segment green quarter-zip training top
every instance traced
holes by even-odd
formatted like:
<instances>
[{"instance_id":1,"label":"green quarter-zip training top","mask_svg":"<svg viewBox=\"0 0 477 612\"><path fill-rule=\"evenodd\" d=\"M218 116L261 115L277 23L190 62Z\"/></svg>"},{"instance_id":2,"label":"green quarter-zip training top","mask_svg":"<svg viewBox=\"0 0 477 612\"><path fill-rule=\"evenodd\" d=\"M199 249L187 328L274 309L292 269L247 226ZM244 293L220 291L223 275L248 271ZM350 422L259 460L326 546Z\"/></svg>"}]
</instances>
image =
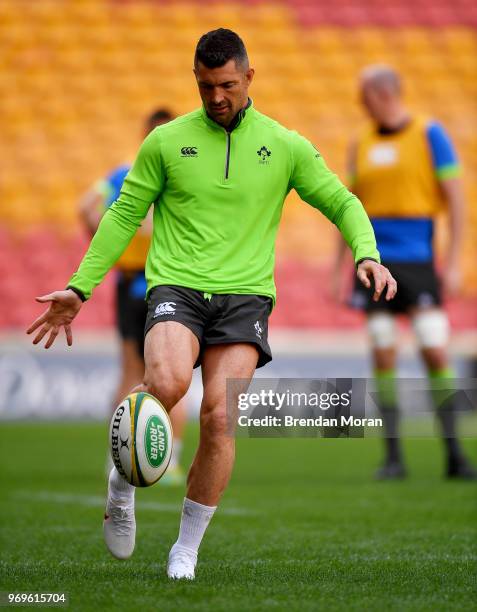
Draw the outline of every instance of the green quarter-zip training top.
<instances>
[{"instance_id":1,"label":"green quarter-zip training top","mask_svg":"<svg viewBox=\"0 0 477 612\"><path fill-rule=\"evenodd\" d=\"M87 298L122 254L153 203L153 234L146 266L148 290L157 285L175 285L213 294L256 294L275 298L274 269L276 235L285 198L293 188L303 200L319 210L338 227L352 251L356 262L366 257L380 261L372 226L360 202L328 168L320 154L308 140L261 113L250 105L238 114L234 129L229 132L212 120L203 107L156 128L146 137L131 169L125 179L119 198L106 212L86 254L69 284Z\"/></svg>"}]
</instances>

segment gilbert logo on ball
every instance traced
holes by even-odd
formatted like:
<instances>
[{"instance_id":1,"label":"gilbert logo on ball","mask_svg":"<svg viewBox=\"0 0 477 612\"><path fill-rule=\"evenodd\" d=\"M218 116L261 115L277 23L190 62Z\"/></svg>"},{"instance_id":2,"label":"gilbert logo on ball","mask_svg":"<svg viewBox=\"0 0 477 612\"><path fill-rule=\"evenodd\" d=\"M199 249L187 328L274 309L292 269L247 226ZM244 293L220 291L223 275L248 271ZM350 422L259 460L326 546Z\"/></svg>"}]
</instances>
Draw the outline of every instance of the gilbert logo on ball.
<instances>
[{"instance_id":1,"label":"gilbert logo on ball","mask_svg":"<svg viewBox=\"0 0 477 612\"><path fill-rule=\"evenodd\" d=\"M167 412L157 399L146 393L132 393L117 408L112 417L110 427L109 440L112 459L119 473L132 485L143 487L150 486L159 480L166 470L171 456L173 435L170 421Z\"/></svg>"}]
</instances>

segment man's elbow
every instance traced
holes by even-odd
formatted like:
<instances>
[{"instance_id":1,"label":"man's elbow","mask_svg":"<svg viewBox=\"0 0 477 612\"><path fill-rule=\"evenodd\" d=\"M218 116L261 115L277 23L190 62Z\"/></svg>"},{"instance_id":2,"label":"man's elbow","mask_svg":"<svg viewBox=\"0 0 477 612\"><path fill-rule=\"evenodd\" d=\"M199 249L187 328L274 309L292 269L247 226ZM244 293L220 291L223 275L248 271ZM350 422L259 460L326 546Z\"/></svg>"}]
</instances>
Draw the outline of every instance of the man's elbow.
<instances>
[{"instance_id":1,"label":"man's elbow","mask_svg":"<svg viewBox=\"0 0 477 612\"><path fill-rule=\"evenodd\" d=\"M346 216L350 213L354 212L358 209L364 211L364 209L360 201L356 196L349 192L348 191L349 196L345 199L340 198L339 203L335 206L331 208L333 215L330 219L339 229L342 224Z\"/></svg>"}]
</instances>

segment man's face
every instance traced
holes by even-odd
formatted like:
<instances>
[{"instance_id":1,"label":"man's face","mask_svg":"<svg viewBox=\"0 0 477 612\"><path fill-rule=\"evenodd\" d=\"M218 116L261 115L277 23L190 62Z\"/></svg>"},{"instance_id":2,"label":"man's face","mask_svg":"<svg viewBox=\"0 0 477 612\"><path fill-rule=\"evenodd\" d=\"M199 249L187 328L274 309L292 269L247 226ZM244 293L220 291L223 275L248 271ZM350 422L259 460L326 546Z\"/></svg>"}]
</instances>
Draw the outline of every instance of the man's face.
<instances>
[{"instance_id":1,"label":"man's face","mask_svg":"<svg viewBox=\"0 0 477 612\"><path fill-rule=\"evenodd\" d=\"M199 62L194 70L201 98L207 113L212 119L222 126L227 127L239 111L246 106L248 98L248 89L253 77L254 70L239 65L232 59L222 66L217 68L208 68Z\"/></svg>"},{"instance_id":2,"label":"man's face","mask_svg":"<svg viewBox=\"0 0 477 612\"><path fill-rule=\"evenodd\" d=\"M385 89L376 87L368 83L369 84L364 83L361 87L361 101L367 112L374 121L379 124L384 123L388 115L391 102L391 97L390 92Z\"/></svg>"}]
</instances>

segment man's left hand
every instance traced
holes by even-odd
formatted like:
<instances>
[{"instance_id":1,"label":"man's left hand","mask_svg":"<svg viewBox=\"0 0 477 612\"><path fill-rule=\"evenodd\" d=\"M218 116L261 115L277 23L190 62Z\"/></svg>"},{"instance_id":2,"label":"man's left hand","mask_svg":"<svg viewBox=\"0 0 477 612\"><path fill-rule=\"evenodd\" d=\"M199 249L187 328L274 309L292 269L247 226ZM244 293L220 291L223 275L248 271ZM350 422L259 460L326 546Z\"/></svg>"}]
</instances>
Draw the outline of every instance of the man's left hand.
<instances>
[{"instance_id":1,"label":"man's left hand","mask_svg":"<svg viewBox=\"0 0 477 612\"><path fill-rule=\"evenodd\" d=\"M387 286L387 290L385 296L387 302L395 297L397 290L397 282L386 267L378 263L371 260L363 260L358 266L357 271L357 275L362 284L367 288L371 288L371 281L374 281L374 290L373 299L376 303Z\"/></svg>"}]
</instances>

